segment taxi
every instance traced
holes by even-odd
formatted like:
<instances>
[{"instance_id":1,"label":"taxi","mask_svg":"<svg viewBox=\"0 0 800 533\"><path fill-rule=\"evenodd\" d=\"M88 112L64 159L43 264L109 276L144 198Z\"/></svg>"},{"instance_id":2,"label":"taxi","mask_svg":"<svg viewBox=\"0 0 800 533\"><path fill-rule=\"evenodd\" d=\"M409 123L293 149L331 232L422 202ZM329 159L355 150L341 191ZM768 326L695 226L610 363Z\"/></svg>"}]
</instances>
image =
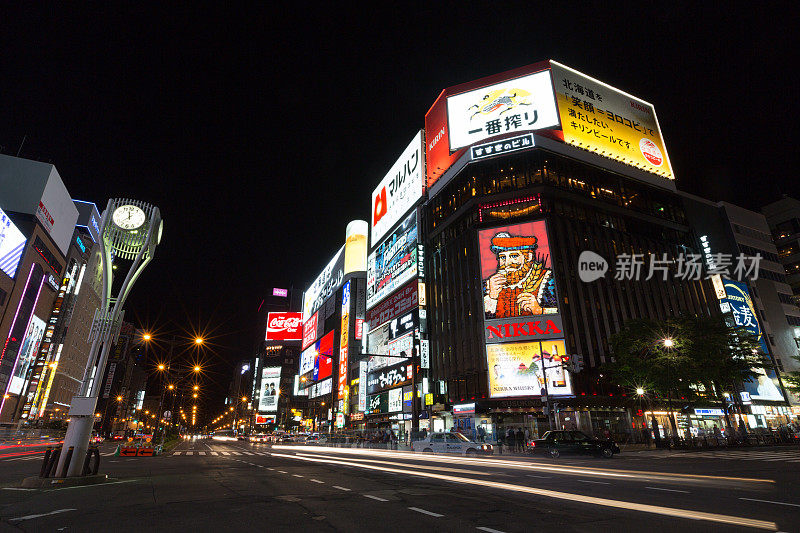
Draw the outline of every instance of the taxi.
<instances>
[{"instance_id":1,"label":"taxi","mask_svg":"<svg viewBox=\"0 0 800 533\"><path fill-rule=\"evenodd\" d=\"M470 441L467 437L460 433L448 432L435 432L430 434L425 439L417 440L412 442L412 450L416 452L433 453L454 453L467 456L480 455L493 455L493 445Z\"/></svg>"}]
</instances>

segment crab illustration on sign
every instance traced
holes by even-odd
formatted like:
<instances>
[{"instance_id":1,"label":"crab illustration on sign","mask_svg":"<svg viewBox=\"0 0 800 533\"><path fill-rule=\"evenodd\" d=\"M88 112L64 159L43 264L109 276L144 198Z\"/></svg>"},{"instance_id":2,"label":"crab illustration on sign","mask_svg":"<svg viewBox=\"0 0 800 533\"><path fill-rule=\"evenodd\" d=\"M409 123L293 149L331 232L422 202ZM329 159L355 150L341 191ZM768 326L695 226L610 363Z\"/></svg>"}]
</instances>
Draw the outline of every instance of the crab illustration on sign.
<instances>
[{"instance_id":1,"label":"crab illustration on sign","mask_svg":"<svg viewBox=\"0 0 800 533\"><path fill-rule=\"evenodd\" d=\"M492 90L485 94L480 103L469 106L468 111L476 110L470 117L471 121L476 115L489 115L500 109L502 109L498 115L499 116L519 106L527 106L531 105L530 97L531 93L522 89L510 88Z\"/></svg>"}]
</instances>

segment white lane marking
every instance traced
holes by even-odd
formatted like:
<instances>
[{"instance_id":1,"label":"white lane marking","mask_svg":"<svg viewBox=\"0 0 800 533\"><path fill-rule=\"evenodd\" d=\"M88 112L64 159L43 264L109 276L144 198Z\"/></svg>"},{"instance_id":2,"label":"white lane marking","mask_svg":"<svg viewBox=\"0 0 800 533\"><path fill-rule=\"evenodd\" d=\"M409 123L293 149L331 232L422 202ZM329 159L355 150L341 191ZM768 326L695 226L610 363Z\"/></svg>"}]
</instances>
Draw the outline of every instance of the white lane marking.
<instances>
[{"instance_id":1,"label":"white lane marking","mask_svg":"<svg viewBox=\"0 0 800 533\"><path fill-rule=\"evenodd\" d=\"M303 478L304 477L303 475L293 474L293 477Z\"/></svg>"},{"instance_id":2,"label":"white lane marking","mask_svg":"<svg viewBox=\"0 0 800 533\"><path fill-rule=\"evenodd\" d=\"M289 472L278 470L279 473L283 473L285 474Z\"/></svg>"},{"instance_id":3,"label":"white lane marking","mask_svg":"<svg viewBox=\"0 0 800 533\"><path fill-rule=\"evenodd\" d=\"M28 488L8 487L2 487L2 490L6 490L23 491L31 491L36 490L32 488Z\"/></svg>"},{"instance_id":4,"label":"white lane marking","mask_svg":"<svg viewBox=\"0 0 800 533\"><path fill-rule=\"evenodd\" d=\"M245 452L241 452L245 455L254 455L254 454L250 452L244 451Z\"/></svg>"},{"instance_id":5,"label":"white lane marking","mask_svg":"<svg viewBox=\"0 0 800 533\"><path fill-rule=\"evenodd\" d=\"M690 491L673 489L663 488L658 487L646 486L645 488L653 490L666 491L670 492L685 493L690 493Z\"/></svg>"},{"instance_id":6,"label":"white lane marking","mask_svg":"<svg viewBox=\"0 0 800 533\"><path fill-rule=\"evenodd\" d=\"M393 472L404 475L434 479L456 483L530 494L561 500L588 504L686 519L708 521L749 527L772 531L776 531L778 527L774 522L743 517L652 505L620 500L615 500L514 484L466 477L459 477L409 469L401 470L349 461L338 458L322 459L299 454L294 455L272 452L273 456L295 460L344 466L387 472ZM744 478L723 478L715 477L715 479L746 479ZM771 480L758 480L762 482L775 483Z\"/></svg>"},{"instance_id":7,"label":"white lane marking","mask_svg":"<svg viewBox=\"0 0 800 533\"><path fill-rule=\"evenodd\" d=\"M529 477L543 479L550 479L553 477L551 476L547 476L531 475L529 474L525 477Z\"/></svg>"},{"instance_id":8,"label":"white lane marking","mask_svg":"<svg viewBox=\"0 0 800 533\"><path fill-rule=\"evenodd\" d=\"M375 500L385 502L389 500L377 496L366 494L363 495L366 497Z\"/></svg>"},{"instance_id":9,"label":"white lane marking","mask_svg":"<svg viewBox=\"0 0 800 533\"><path fill-rule=\"evenodd\" d=\"M274 471L276 469L274 468L268 467L268 470Z\"/></svg>"},{"instance_id":10,"label":"white lane marking","mask_svg":"<svg viewBox=\"0 0 800 533\"><path fill-rule=\"evenodd\" d=\"M229 456L230 454L230 452L224 451L219 452L225 456Z\"/></svg>"},{"instance_id":11,"label":"white lane marking","mask_svg":"<svg viewBox=\"0 0 800 533\"><path fill-rule=\"evenodd\" d=\"M182 451L176 451L175 453L174 451L172 455L177 456L178 456L182 454Z\"/></svg>"},{"instance_id":12,"label":"white lane marking","mask_svg":"<svg viewBox=\"0 0 800 533\"><path fill-rule=\"evenodd\" d=\"M198 455L205 456L206 454L206 452L204 451L200 451L199 450Z\"/></svg>"},{"instance_id":13,"label":"white lane marking","mask_svg":"<svg viewBox=\"0 0 800 533\"><path fill-rule=\"evenodd\" d=\"M503 531L483 526L480 526L476 529L490 533L505 533Z\"/></svg>"},{"instance_id":14,"label":"white lane marking","mask_svg":"<svg viewBox=\"0 0 800 533\"><path fill-rule=\"evenodd\" d=\"M419 508L415 507L408 507L409 510L411 510L424 514L436 517L441 517L445 515L437 513L436 513Z\"/></svg>"},{"instance_id":15,"label":"white lane marking","mask_svg":"<svg viewBox=\"0 0 800 533\"><path fill-rule=\"evenodd\" d=\"M72 511L76 511L78 510L73 508L64 509L56 510L51 512L39 514L29 515L21 517L8 519L10 521L20 521L32 519L40 517L52 515Z\"/></svg>"},{"instance_id":16,"label":"white lane marking","mask_svg":"<svg viewBox=\"0 0 800 533\"><path fill-rule=\"evenodd\" d=\"M110 456L114 455L115 452L108 452L110 453L105 453L99 454L102 456Z\"/></svg>"},{"instance_id":17,"label":"white lane marking","mask_svg":"<svg viewBox=\"0 0 800 533\"><path fill-rule=\"evenodd\" d=\"M210 454L214 456L218 456L219 454L219 453L215 451L211 451Z\"/></svg>"},{"instance_id":18,"label":"white lane marking","mask_svg":"<svg viewBox=\"0 0 800 533\"><path fill-rule=\"evenodd\" d=\"M334 485L333 488L335 488L344 491L351 491L351 489L344 487Z\"/></svg>"},{"instance_id":19,"label":"white lane marking","mask_svg":"<svg viewBox=\"0 0 800 533\"><path fill-rule=\"evenodd\" d=\"M797 504L785 502L774 501L758 499L754 499L741 497L738 499L757 502L770 503L782 505L800 507L800 504Z\"/></svg>"},{"instance_id":20,"label":"white lane marking","mask_svg":"<svg viewBox=\"0 0 800 533\"><path fill-rule=\"evenodd\" d=\"M132 479L128 480L124 480L112 482L101 483L86 485L82 485L69 487L65 487L53 489L55 491L76 489L94 487L99 487L108 485L113 484L119 484L137 481L136 479Z\"/></svg>"},{"instance_id":21,"label":"white lane marking","mask_svg":"<svg viewBox=\"0 0 800 533\"><path fill-rule=\"evenodd\" d=\"M233 451L235 452L230 452L234 455L241 455L241 452L239 452Z\"/></svg>"},{"instance_id":22,"label":"white lane marking","mask_svg":"<svg viewBox=\"0 0 800 533\"><path fill-rule=\"evenodd\" d=\"M590 480L586 480L578 479L577 481L586 483L599 484L609 485L612 483L606 482L596 481Z\"/></svg>"},{"instance_id":23,"label":"white lane marking","mask_svg":"<svg viewBox=\"0 0 800 533\"><path fill-rule=\"evenodd\" d=\"M325 482L315 479L311 478L310 481L313 482L320 484L324 484Z\"/></svg>"}]
</instances>

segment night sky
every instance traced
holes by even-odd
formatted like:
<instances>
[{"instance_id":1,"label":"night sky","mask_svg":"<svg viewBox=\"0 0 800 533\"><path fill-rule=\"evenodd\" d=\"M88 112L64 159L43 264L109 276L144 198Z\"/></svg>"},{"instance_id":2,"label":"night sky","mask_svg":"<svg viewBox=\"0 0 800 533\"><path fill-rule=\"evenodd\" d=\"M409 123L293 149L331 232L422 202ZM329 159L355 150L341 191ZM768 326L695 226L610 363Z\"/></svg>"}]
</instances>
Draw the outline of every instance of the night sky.
<instances>
[{"instance_id":1,"label":"night sky","mask_svg":"<svg viewBox=\"0 0 800 533\"><path fill-rule=\"evenodd\" d=\"M610 2L574 2L543 9L542 3L460 2L432 7L427 3L394 3L392 10L365 3L361 9L319 9L316 3L300 4L294 13L268 2L262 10L142 10L33 11L4 6L0 34L0 151L15 156L25 135L20 156L55 164L73 198L94 201L102 212L109 197L130 196L157 204L165 220L164 241L128 300L126 318L157 332L203 333L209 338L206 413L216 416L235 361L247 358L263 333L255 312L271 287L306 287L343 242L346 222L370 217L370 193L424 122L425 113L443 88L502 71L552 58L654 104L680 189L756 209L786 193L800 198L797 176L798 108L798 9L788 2L757 11L718 7L676 9L671 2L657 9L644 2L609 11Z\"/></svg>"}]
</instances>

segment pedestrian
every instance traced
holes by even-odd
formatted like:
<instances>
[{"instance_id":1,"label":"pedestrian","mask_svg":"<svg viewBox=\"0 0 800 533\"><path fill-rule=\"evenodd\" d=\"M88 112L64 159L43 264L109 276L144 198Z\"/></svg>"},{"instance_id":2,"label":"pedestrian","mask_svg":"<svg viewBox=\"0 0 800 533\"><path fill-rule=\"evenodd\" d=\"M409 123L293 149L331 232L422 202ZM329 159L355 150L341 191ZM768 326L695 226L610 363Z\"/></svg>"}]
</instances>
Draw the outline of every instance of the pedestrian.
<instances>
[{"instance_id":1,"label":"pedestrian","mask_svg":"<svg viewBox=\"0 0 800 533\"><path fill-rule=\"evenodd\" d=\"M513 427L508 427L506 434L506 444L509 450L509 454L513 452L515 447L515 435Z\"/></svg>"},{"instance_id":2,"label":"pedestrian","mask_svg":"<svg viewBox=\"0 0 800 533\"><path fill-rule=\"evenodd\" d=\"M505 432L502 429L498 428L497 433L496 432L497 437L496 441L498 449L498 454L502 456L502 449L504 441Z\"/></svg>"},{"instance_id":3,"label":"pedestrian","mask_svg":"<svg viewBox=\"0 0 800 533\"><path fill-rule=\"evenodd\" d=\"M722 439L722 433L719 427L715 424L713 426L713 432L714 436L717 440L718 441Z\"/></svg>"},{"instance_id":4,"label":"pedestrian","mask_svg":"<svg viewBox=\"0 0 800 533\"><path fill-rule=\"evenodd\" d=\"M530 440L530 432L529 428L525 428L524 433L524 439L525 445L527 448L527 444Z\"/></svg>"},{"instance_id":5,"label":"pedestrian","mask_svg":"<svg viewBox=\"0 0 800 533\"><path fill-rule=\"evenodd\" d=\"M483 426L479 426L478 431L478 438L481 443L485 442L485 434L486 434L485 430Z\"/></svg>"},{"instance_id":6,"label":"pedestrian","mask_svg":"<svg viewBox=\"0 0 800 533\"><path fill-rule=\"evenodd\" d=\"M521 427L517 429L516 434L516 444L517 452L521 454L524 450L524 434Z\"/></svg>"}]
</instances>

